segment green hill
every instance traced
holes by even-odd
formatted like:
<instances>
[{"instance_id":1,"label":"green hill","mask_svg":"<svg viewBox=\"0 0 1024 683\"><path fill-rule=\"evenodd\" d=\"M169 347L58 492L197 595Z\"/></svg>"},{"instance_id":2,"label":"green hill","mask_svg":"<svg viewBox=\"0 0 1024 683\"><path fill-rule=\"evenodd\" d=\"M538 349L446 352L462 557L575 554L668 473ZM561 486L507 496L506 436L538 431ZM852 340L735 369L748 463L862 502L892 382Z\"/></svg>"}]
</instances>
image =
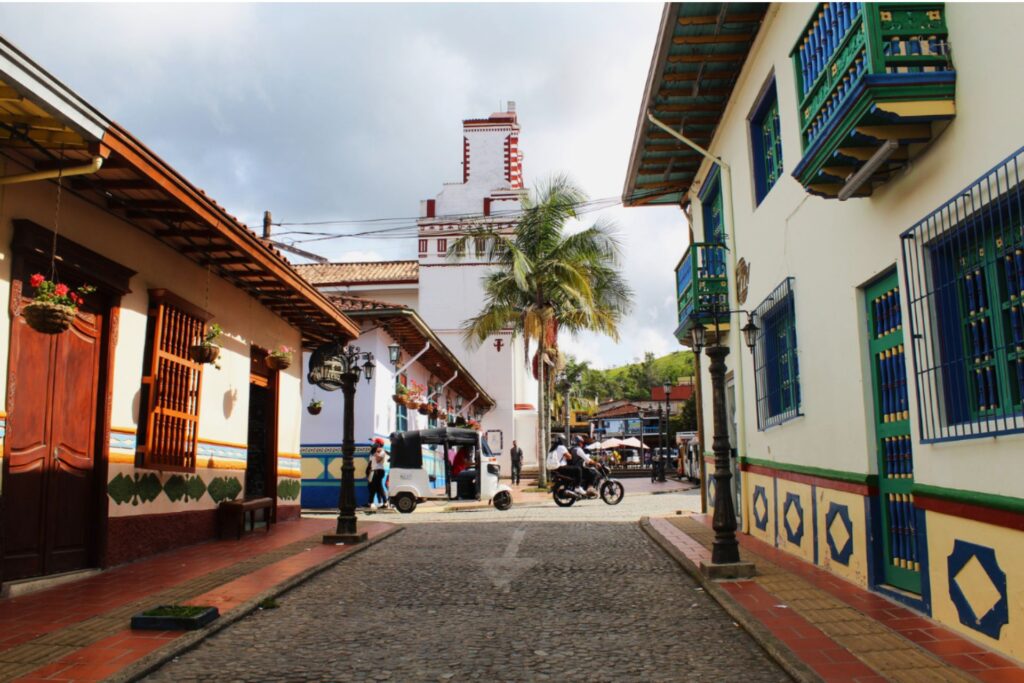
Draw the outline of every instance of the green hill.
<instances>
[{"instance_id":1,"label":"green hill","mask_svg":"<svg viewBox=\"0 0 1024 683\"><path fill-rule=\"evenodd\" d=\"M650 394L650 387L660 385L667 381L675 383L693 376L694 370L693 354L689 351L678 351L658 358L648 352L643 359L626 365L602 370L588 369L584 374L581 384L582 394L588 397L596 397L601 401L613 399L639 399L648 398Z\"/></svg>"},{"instance_id":2,"label":"green hill","mask_svg":"<svg viewBox=\"0 0 1024 683\"><path fill-rule=\"evenodd\" d=\"M674 377L678 379L691 377L694 372L694 361L692 352L681 350L653 359L652 370L660 376ZM631 368L639 368L643 366L645 361L639 361L601 371L613 378L620 378L629 374Z\"/></svg>"}]
</instances>

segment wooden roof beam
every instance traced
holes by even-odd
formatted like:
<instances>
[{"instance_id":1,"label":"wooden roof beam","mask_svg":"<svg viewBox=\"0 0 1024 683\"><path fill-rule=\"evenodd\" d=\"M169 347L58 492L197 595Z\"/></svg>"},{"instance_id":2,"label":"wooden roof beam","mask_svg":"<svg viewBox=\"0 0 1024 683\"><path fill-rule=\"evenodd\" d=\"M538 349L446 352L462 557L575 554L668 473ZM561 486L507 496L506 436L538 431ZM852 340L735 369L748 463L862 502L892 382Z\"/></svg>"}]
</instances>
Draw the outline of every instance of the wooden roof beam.
<instances>
[{"instance_id":1,"label":"wooden roof beam","mask_svg":"<svg viewBox=\"0 0 1024 683\"><path fill-rule=\"evenodd\" d=\"M719 15L710 15L712 16L678 17L678 24L684 26L716 24L719 20ZM744 13L742 14L726 15L723 20L723 23L742 23L757 22L761 21L763 17L763 13Z\"/></svg>"},{"instance_id":2,"label":"wooden roof beam","mask_svg":"<svg viewBox=\"0 0 1024 683\"><path fill-rule=\"evenodd\" d=\"M98 189L106 191L119 190L142 190L157 189L153 184L147 181L138 179L115 179L105 178L98 176L87 177L89 178L81 177L71 178L72 187L79 190Z\"/></svg>"},{"instance_id":3,"label":"wooden roof beam","mask_svg":"<svg viewBox=\"0 0 1024 683\"><path fill-rule=\"evenodd\" d=\"M754 38L754 34L745 33L739 34L722 33L717 35L709 35L677 36L673 37L673 43L677 45L700 45L730 43L748 43ZM708 58L712 57L715 55L709 54Z\"/></svg>"}]
</instances>

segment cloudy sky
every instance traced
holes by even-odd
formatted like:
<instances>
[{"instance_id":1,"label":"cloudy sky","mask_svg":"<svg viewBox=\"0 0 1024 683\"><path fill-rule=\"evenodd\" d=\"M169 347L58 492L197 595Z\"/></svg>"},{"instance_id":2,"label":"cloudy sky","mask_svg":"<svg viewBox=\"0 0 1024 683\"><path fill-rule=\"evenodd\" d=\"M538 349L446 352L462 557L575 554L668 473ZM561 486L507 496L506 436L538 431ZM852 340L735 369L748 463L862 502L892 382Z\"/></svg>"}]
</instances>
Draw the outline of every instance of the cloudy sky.
<instances>
[{"instance_id":1,"label":"cloudy sky","mask_svg":"<svg viewBox=\"0 0 1024 683\"><path fill-rule=\"evenodd\" d=\"M659 4L430 4L22 5L0 4L2 34L109 117L117 121L247 224L260 225L264 208L283 222L416 216L420 200L437 195L442 183L461 179L461 120L501 110L507 100L517 101L527 183L566 171L594 198L620 196L640 102L661 13ZM676 208L613 208L604 215L617 221L625 247L624 269L636 295L635 310L623 326L620 343L591 335L564 342L562 346L600 367L622 364L650 350L660 355L675 349L673 268L686 245L683 215ZM350 238L317 243L316 251L336 261L416 258L416 241Z\"/></svg>"}]
</instances>

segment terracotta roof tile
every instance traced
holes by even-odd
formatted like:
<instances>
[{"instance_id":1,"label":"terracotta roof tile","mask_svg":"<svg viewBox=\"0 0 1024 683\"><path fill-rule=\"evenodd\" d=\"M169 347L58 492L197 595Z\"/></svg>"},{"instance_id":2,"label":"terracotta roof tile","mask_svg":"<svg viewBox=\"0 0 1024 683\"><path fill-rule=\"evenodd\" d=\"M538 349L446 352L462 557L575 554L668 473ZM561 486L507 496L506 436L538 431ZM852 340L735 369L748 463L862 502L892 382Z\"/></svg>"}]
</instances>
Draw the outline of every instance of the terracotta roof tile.
<instances>
[{"instance_id":1,"label":"terracotta roof tile","mask_svg":"<svg viewBox=\"0 0 1024 683\"><path fill-rule=\"evenodd\" d=\"M354 311L379 310L386 310L407 309L407 306L354 296L336 295L328 295L328 299L340 310L345 312Z\"/></svg>"},{"instance_id":2,"label":"terracotta roof tile","mask_svg":"<svg viewBox=\"0 0 1024 683\"><path fill-rule=\"evenodd\" d=\"M418 260L405 261L358 262L344 263L304 264L294 266L298 273L313 285L330 285L363 283L418 282Z\"/></svg>"},{"instance_id":3,"label":"terracotta roof tile","mask_svg":"<svg viewBox=\"0 0 1024 683\"><path fill-rule=\"evenodd\" d=\"M624 404L626 405L617 406L597 413L591 417L596 418L605 418L629 415L635 415L639 413L639 409L636 405L630 404Z\"/></svg>"}]
</instances>

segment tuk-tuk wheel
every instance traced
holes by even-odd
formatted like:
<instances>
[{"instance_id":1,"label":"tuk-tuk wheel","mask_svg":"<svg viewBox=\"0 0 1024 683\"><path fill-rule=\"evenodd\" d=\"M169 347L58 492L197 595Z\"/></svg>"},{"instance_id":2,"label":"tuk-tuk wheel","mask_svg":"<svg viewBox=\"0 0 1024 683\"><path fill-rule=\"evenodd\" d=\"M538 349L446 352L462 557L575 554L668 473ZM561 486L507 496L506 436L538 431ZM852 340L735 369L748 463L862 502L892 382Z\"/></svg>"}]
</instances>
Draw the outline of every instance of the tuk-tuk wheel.
<instances>
[{"instance_id":1,"label":"tuk-tuk wheel","mask_svg":"<svg viewBox=\"0 0 1024 683\"><path fill-rule=\"evenodd\" d=\"M510 492L502 490L496 493L493 498L493 504L496 509L502 511L508 510L512 505L512 497Z\"/></svg>"},{"instance_id":2,"label":"tuk-tuk wheel","mask_svg":"<svg viewBox=\"0 0 1024 683\"><path fill-rule=\"evenodd\" d=\"M400 513L406 514L411 513L416 509L417 503L415 496L412 494L407 492L403 492L392 497L392 502Z\"/></svg>"}]
</instances>

